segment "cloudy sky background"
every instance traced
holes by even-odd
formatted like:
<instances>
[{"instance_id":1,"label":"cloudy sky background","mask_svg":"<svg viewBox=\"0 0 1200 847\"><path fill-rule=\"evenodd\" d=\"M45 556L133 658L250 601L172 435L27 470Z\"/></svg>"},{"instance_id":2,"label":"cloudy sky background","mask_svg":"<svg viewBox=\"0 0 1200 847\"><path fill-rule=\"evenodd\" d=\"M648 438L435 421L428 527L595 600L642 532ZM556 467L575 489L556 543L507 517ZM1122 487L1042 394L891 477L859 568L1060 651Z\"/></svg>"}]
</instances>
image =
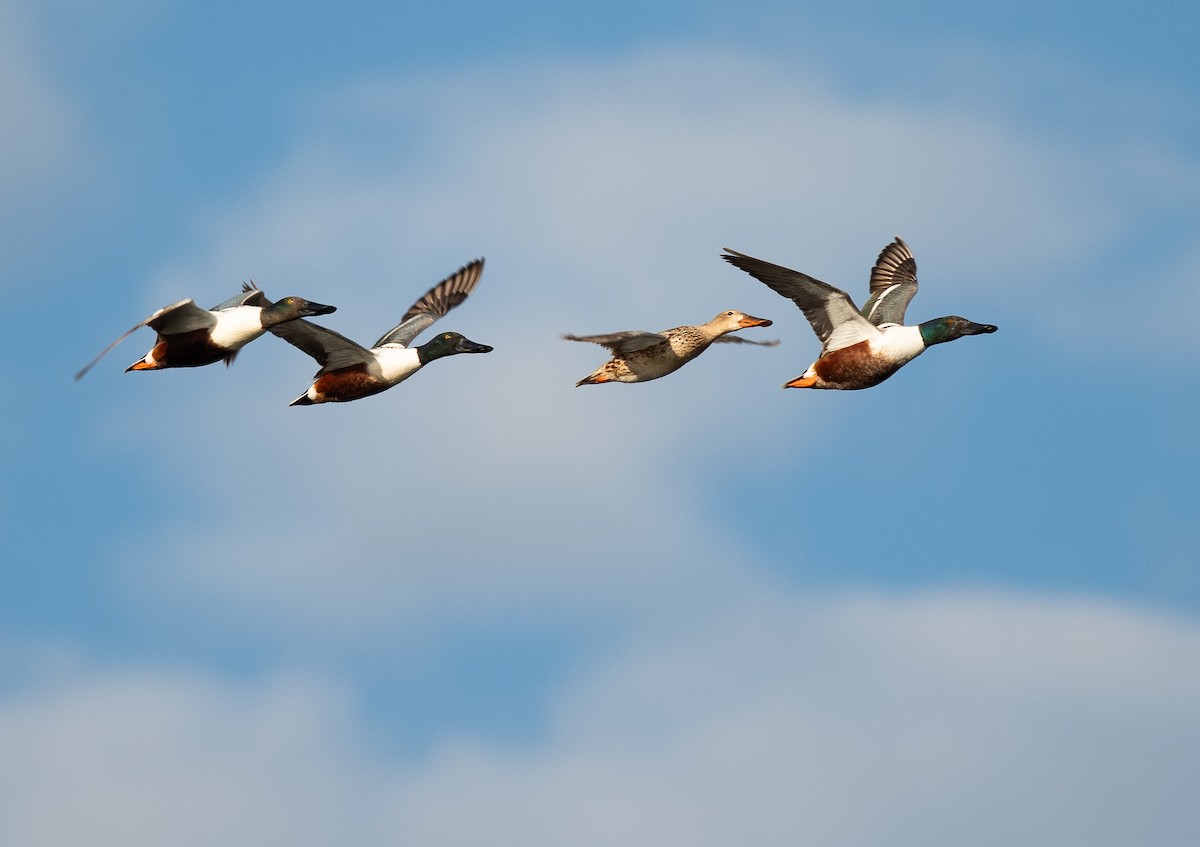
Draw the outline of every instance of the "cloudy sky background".
<instances>
[{"instance_id":1,"label":"cloudy sky background","mask_svg":"<svg viewBox=\"0 0 1200 847\"><path fill-rule=\"evenodd\" d=\"M1013 4L967 12L957 4L638 3L579 9L544 3L315 6L270 3L4 2L0 2L0 290L14 361L0 418L0 762L0 841L7 844L486 844L1194 845L1200 833L1193 788L1200 779L1200 597L1195 317L1200 303L1200 73L1192 45L1200 14L1188 5ZM441 324L496 350L439 362L399 388L355 404L291 409L315 365L271 337L246 348L234 367L123 375L153 336L138 332L77 385L70 376L129 324L183 296L212 306L251 278L275 298L294 293L340 307L321 322L363 342L375 339L430 285L478 255L488 260L478 291ZM819 345L796 307L717 258L725 245L810 272L863 298L873 257L897 233L915 249L923 285L910 319L958 313L1001 330L936 349L868 393L779 391L814 358ZM729 307L774 319L775 349L718 347L673 377L643 386L571 387L605 357L558 335L698 323Z\"/></svg>"}]
</instances>

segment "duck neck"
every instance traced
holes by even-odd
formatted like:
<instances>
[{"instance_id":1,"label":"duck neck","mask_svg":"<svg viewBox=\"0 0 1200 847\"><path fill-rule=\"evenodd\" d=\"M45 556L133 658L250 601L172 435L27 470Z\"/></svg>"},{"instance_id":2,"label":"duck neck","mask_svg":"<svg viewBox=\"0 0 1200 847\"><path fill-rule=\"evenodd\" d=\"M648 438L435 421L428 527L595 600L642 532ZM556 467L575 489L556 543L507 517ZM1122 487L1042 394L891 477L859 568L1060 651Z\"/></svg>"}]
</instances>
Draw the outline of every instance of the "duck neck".
<instances>
[{"instance_id":1,"label":"duck neck","mask_svg":"<svg viewBox=\"0 0 1200 847\"><path fill-rule=\"evenodd\" d=\"M440 343L438 338L435 339L413 348L416 352L419 364L423 366L436 359L451 354L444 344Z\"/></svg>"},{"instance_id":2,"label":"duck neck","mask_svg":"<svg viewBox=\"0 0 1200 847\"><path fill-rule=\"evenodd\" d=\"M950 341L958 337L944 318L936 318L922 323L918 325L922 341L927 348L933 345Z\"/></svg>"},{"instance_id":3,"label":"duck neck","mask_svg":"<svg viewBox=\"0 0 1200 847\"><path fill-rule=\"evenodd\" d=\"M261 324L265 329L293 319L296 317L295 310L287 306L287 304L280 302L261 308L259 315L259 319Z\"/></svg>"}]
</instances>

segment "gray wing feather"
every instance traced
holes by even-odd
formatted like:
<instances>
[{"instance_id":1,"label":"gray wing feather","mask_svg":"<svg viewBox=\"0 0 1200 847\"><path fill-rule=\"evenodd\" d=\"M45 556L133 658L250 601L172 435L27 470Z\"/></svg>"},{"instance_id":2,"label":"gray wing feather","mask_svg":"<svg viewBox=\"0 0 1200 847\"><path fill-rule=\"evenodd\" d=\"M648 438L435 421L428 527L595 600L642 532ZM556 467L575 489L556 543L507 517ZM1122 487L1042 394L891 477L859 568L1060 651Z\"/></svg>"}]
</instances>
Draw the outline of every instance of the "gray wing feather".
<instances>
[{"instance_id":1,"label":"gray wing feather","mask_svg":"<svg viewBox=\"0 0 1200 847\"><path fill-rule=\"evenodd\" d=\"M272 326L269 331L311 356L322 366L320 373L354 365L375 362L375 357L373 353L355 342L330 329L309 322L303 319L297 319Z\"/></svg>"},{"instance_id":2,"label":"gray wing feather","mask_svg":"<svg viewBox=\"0 0 1200 847\"><path fill-rule=\"evenodd\" d=\"M251 305L265 308L271 304L260 289L252 281L243 284L241 293L213 307L212 311L221 311L246 305Z\"/></svg>"},{"instance_id":3,"label":"gray wing feather","mask_svg":"<svg viewBox=\"0 0 1200 847\"><path fill-rule=\"evenodd\" d=\"M614 354L623 355L645 349L661 343L668 339L664 334L644 331L623 331L609 334L582 336L578 336L571 334L564 334L563 338L568 340L595 343L607 348Z\"/></svg>"},{"instance_id":4,"label":"gray wing feather","mask_svg":"<svg viewBox=\"0 0 1200 847\"><path fill-rule=\"evenodd\" d=\"M871 272L870 285L870 297L862 311L863 316L876 326L888 323L902 324L907 307L917 292L918 287L916 262L907 244L899 236L882 249Z\"/></svg>"},{"instance_id":5,"label":"gray wing feather","mask_svg":"<svg viewBox=\"0 0 1200 847\"><path fill-rule=\"evenodd\" d=\"M740 253L725 247L725 253L721 258L741 269L770 287L779 294L792 300L804 313L822 343L826 342L836 326L851 321L864 321L849 295L837 288L805 274Z\"/></svg>"},{"instance_id":6,"label":"gray wing feather","mask_svg":"<svg viewBox=\"0 0 1200 847\"><path fill-rule=\"evenodd\" d=\"M159 310L143 323L154 329L161 335L174 335L201 329L208 329L216 325L216 318L212 312L196 306L193 300L188 299Z\"/></svg>"},{"instance_id":7,"label":"gray wing feather","mask_svg":"<svg viewBox=\"0 0 1200 847\"><path fill-rule=\"evenodd\" d=\"M190 297L160 309L119 336L76 374L74 379L79 380L102 358L132 333L145 326L151 327L160 335L170 335L213 326L216 322L215 317L208 311L195 306L194 302Z\"/></svg>"},{"instance_id":8,"label":"gray wing feather","mask_svg":"<svg viewBox=\"0 0 1200 847\"><path fill-rule=\"evenodd\" d=\"M725 334L715 339L713 343L742 344L769 347L780 345L779 339L765 341L749 339L729 334Z\"/></svg>"},{"instance_id":9,"label":"gray wing feather","mask_svg":"<svg viewBox=\"0 0 1200 847\"><path fill-rule=\"evenodd\" d=\"M400 344L406 346L421 332L462 302L473 292L481 276L485 260L481 258L461 267L457 272L438 283L413 304L402 318L400 323L382 336L372 347L377 347L387 344Z\"/></svg>"}]
</instances>

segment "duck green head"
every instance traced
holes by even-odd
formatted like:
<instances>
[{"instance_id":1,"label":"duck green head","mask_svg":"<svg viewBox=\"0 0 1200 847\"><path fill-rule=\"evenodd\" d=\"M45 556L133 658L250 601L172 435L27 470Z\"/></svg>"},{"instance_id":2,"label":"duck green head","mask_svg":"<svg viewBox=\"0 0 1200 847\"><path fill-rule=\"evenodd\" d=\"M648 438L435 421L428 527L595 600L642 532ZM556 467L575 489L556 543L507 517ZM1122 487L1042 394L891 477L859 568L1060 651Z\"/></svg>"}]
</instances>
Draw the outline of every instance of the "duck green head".
<instances>
[{"instance_id":1,"label":"duck green head","mask_svg":"<svg viewBox=\"0 0 1200 847\"><path fill-rule=\"evenodd\" d=\"M428 342L416 348L420 361L424 364L438 358L463 353L486 353L494 350L491 346L474 343L457 332L445 332L436 336Z\"/></svg>"},{"instance_id":2,"label":"duck green head","mask_svg":"<svg viewBox=\"0 0 1200 847\"><path fill-rule=\"evenodd\" d=\"M264 327L268 327L281 323L305 317L329 314L336 311L336 307L318 303L298 297L288 296L273 304L263 308L260 319Z\"/></svg>"},{"instance_id":3,"label":"duck green head","mask_svg":"<svg viewBox=\"0 0 1200 847\"><path fill-rule=\"evenodd\" d=\"M918 325L922 339L926 347L954 340L967 335L986 334L994 333L997 329L996 325L979 324L958 316L948 316L929 320Z\"/></svg>"}]
</instances>

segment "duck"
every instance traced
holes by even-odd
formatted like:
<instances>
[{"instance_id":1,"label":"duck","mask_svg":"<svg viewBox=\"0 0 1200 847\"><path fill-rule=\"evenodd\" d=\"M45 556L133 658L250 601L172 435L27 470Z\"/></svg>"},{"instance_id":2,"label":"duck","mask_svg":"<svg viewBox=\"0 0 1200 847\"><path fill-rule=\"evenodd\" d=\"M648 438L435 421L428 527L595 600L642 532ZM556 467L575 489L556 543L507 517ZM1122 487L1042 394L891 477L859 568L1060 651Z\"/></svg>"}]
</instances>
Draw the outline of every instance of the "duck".
<instances>
[{"instance_id":1,"label":"duck","mask_svg":"<svg viewBox=\"0 0 1200 847\"><path fill-rule=\"evenodd\" d=\"M724 342L743 343L761 346L775 346L779 341L754 341L727 334L743 328L772 326L772 321L735 310L726 310L704 324L679 326L658 332L638 331L623 331L609 334L583 336L563 334L565 340L595 343L608 348L613 355L611 359L576 383L576 387L611 382L636 383L654 380L674 372L698 356L713 343Z\"/></svg>"},{"instance_id":2,"label":"duck","mask_svg":"<svg viewBox=\"0 0 1200 847\"><path fill-rule=\"evenodd\" d=\"M242 293L208 310L198 307L192 299L184 299L160 309L122 334L74 376L78 381L110 351L128 336L146 325L157 332L156 344L143 357L127 367L125 372L202 366L224 360L228 367L244 346L274 327L306 317L333 313L337 307L291 296L272 304L252 281L242 284Z\"/></svg>"},{"instance_id":3,"label":"duck","mask_svg":"<svg viewBox=\"0 0 1200 847\"><path fill-rule=\"evenodd\" d=\"M977 323L958 316L944 316L913 325L903 325L905 311L918 290L916 261L908 245L898 236L881 251L871 271L869 298L861 312L846 292L803 273L726 248L721 258L766 284L777 293L793 300L805 315L823 346L818 359L801 375L785 383L782 388L853 390L870 388L881 383L933 345L949 342L964 336L995 333L996 325Z\"/></svg>"},{"instance_id":4,"label":"duck","mask_svg":"<svg viewBox=\"0 0 1200 847\"><path fill-rule=\"evenodd\" d=\"M480 258L466 265L431 288L409 308L400 321L368 349L330 329L301 320L273 326L271 332L313 357L321 366L308 389L289 405L297 406L352 401L383 392L407 379L431 361L460 353L489 353L493 347L476 343L455 332L444 332L421 346L409 346L417 335L462 302L474 291L483 271L484 259Z\"/></svg>"}]
</instances>

